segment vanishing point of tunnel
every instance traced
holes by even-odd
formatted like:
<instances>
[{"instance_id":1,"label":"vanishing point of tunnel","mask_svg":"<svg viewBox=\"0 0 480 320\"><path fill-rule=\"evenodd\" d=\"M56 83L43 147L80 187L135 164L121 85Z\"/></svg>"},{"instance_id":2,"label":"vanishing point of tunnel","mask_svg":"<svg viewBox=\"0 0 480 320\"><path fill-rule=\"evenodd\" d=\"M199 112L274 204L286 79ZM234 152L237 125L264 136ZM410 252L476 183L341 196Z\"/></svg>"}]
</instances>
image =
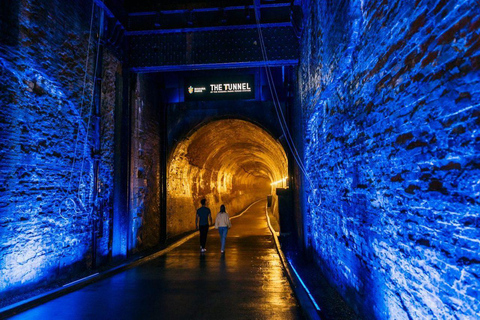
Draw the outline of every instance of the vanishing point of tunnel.
<instances>
[{"instance_id":1,"label":"vanishing point of tunnel","mask_svg":"<svg viewBox=\"0 0 480 320\"><path fill-rule=\"evenodd\" d=\"M287 157L282 145L263 129L258 126L244 120L228 119L210 122L180 141L175 148L170 157L168 165L167 190L167 206L169 229L172 233L176 234L192 229L194 221L191 216L204 196L213 210L218 210L221 204L226 205L230 212L238 212L256 200L267 197L277 186L284 187L281 183L271 184L288 177L288 168Z\"/></svg>"}]
</instances>

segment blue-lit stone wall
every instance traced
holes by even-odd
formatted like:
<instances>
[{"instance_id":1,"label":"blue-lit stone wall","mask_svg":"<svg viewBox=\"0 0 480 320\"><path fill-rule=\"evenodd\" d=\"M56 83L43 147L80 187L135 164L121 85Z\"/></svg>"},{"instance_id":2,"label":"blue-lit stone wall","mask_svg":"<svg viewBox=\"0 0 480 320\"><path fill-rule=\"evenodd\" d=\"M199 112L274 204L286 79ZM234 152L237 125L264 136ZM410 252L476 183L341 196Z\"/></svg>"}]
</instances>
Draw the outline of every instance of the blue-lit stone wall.
<instances>
[{"instance_id":1,"label":"blue-lit stone wall","mask_svg":"<svg viewBox=\"0 0 480 320\"><path fill-rule=\"evenodd\" d=\"M97 223L97 265L105 261L109 253L109 234L112 203L113 151L113 116L115 81L115 73L119 66L118 60L106 50L100 59L104 59L100 137L99 196L94 207L93 163L95 159L92 150L95 133L92 114L92 84L99 20L99 8L95 9L89 47L89 35L92 1L43 1L25 0L2 3L0 57L0 293L3 304L22 297L23 293L65 282L88 273L92 265L92 224Z\"/></svg>"},{"instance_id":2,"label":"blue-lit stone wall","mask_svg":"<svg viewBox=\"0 0 480 320\"><path fill-rule=\"evenodd\" d=\"M305 239L325 274L357 311L367 318L392 319L472 319L480 317L480 38L480 3L475 0L438 0L394 1L352 0L324 1L304 1L304 28L301 40L301 61L298 84L304 123L305 166L312 182L305 195Z\"/></svg>"},{"instance_id":3,"label":"blue-lit stone wall","mask_svg":"<svg viewBox=\"0 0 480 320\"><path fill-rule=\"evenodd\" d=\"M97 237L97 264L101 265L108 262L112 252L113 224L113 213L114 167L114 162L115 134L114 130L115 124L115 111L118 95L122 95L122 88L118 83L118 79L123 77L122 64L117 55L106 48L103 53L102 58L101 108L100 112L101 116L99 137L100 137L99 185L96 220L98 232ZM120 232L116 229L115 232Z\"/></svg>"},{"instance_id":4,"label":"blue-lit stone wall","mask_svg":"<svg viewBox=\"0 0 480 320\"><path fill-rule=\"evenodd\" d=\"M161 190L161 168L160 164L161 156L161 128L160 121L163 106L160 100L159 89L160 85L151 74L135 74L135 83L132 87L132 120L130 188L130 209L131 229L129 243L132 252L152 247L159 244L161 234L160 215L161 206L160 202Z\"/></svg>"}]
</instances>

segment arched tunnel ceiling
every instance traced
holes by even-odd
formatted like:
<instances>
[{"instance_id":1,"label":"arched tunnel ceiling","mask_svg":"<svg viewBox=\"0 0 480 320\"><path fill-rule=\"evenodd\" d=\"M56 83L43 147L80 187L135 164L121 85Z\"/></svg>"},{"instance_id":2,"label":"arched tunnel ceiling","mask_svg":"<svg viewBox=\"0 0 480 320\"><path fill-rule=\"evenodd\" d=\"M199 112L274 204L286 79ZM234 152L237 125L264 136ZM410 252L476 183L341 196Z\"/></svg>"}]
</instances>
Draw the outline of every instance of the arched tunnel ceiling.
<instances>
[{"instance_id":1,"label":"arched tunnel ceiling","mask_svg":"<svg viewBox=\"0 0 480 320\"><path fill-rule=\"evenodd\" d=\"M207 203L213 210L217 210L221 204L226 205L228 212L233 213L238 212L256 200L264 198L278 185L271 186L271 183L282 179L288 175L287 157L283 148L270 134L261 128L247 121L235 119L227 119L210 122L201 127L179 142L173 151L168 162L167 195L167 224L168 234L173 236L191 230L193 221L191 217L199 205L200 199L207 198Z\"/></svg>"},{"instance_id":2,"label":"arched tunnel ceiling","mask_svg":"<svg viewBox=\"0 0 480 320\"><path fill-rule=\"evenodd\" d=\"M188 146L186 156L191 164L198 167L221 172L224 171L234 174L238 177L245 176L262 177L273 181L281 179L287 174L287 161L285 153L281 145L276 141L265 131L259 127L246 121L234 119L216 121L202 127L191 135L188 140Z\"/></svg>"}]
</instances>

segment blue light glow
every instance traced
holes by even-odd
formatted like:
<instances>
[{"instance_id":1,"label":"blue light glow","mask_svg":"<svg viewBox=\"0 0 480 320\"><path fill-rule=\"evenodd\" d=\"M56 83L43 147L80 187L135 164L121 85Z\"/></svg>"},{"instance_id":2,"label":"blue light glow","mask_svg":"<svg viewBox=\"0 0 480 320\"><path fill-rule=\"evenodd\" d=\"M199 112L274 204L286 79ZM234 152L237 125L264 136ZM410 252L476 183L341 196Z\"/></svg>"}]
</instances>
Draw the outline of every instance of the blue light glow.
<instances>
[{"instance_id":1,"label":"blue light glow","mask_svg":"<svg viewBox=\"0 0 480 320\"><path fill-rule=\"evenodd\" d=\"M68 287L80 282L90 279L98 275L100 273L95 273L93 274L88 276L77 280L64 285L62 286L64 287Z\"/></svg>"},{"instance_id":2,"label":"blue light glow","mask_svg":"<svg viewBox=\"0 0 480 320\"><path fill-rule=\"evenodd\" d=\"M317 311L318 311L322 310L320 308L311 294L309 290L296 270L291 261L292 260L288 260L289 263L292 269L296 275L303 287L307 293L309 297L314 305Z\"/></svg>"},{"instance_id":3,"label":"blue light glow","mask_svg":"<svg viewBox=\"0 0 480 320\"><path fill-rule=\"evenodd\" d=\"M84 6L82 2L62 5L56 3L58 15L39 19L27 12L46 12L53 8L45 1L26 1L18 4L11 18L21 25L17 33L13 30L5 34L15 45L3 47L0 53L0 82L2 86L0 97L0 185L3 189L0 193L0 293L20 298L33 292L38 292L53 284L57 285L69 277L75 278L77 273L87 273L92 263L92 219L94 204L92 193L93 156L91 150L92 140L91 101L93 65L92 56L87 54L94 46L87 41L89 20L82 21L90 12L91 6ZM107 182L112 173L107 163L99 174L102 182ZM108 209L110 189L105 189L104 198L95 199ZM108 244L97 247L97 252L108 252ZM111 134L104 117L103 123L106 134ZM108 142L100 155L105 159ZM73 17L66 14L78 10L78 16Z\"/></svg>"},{"instance_id":4,"label":"blue light glow","mask_svg":"<svg viewBox=\"0 0 480 320\"><path fill-rule=\"evenodd\" d=\"M305 21L302 39L298 91L305 130L302 134L306 171L313 181L313 186L305 185L303 212L305 241L327 278L348 302L366 318L424 319L429 318L477 318L479 305L480 215L478 184L480 175L478 157L480 91L479 47L474 44L478 38L480 6L476 0L399 2L387 1L381 6L359 1L311 1L304 2Z\"/></svg>"}]
</instances>

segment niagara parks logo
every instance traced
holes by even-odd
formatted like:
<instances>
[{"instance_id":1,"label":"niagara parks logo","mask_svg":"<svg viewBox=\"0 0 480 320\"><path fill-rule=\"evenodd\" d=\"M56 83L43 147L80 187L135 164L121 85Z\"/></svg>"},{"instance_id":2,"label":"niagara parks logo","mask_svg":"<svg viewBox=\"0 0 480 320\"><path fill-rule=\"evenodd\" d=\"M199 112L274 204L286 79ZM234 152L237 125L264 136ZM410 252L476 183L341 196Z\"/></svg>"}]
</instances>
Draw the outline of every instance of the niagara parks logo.
<instances>
[{"instance_id":1,"label":"niagara parks logo","mask_svg":"<svg viewBox=\"0 0 480 320\"><path fill-rule=\"evenodd\" d=\"M194 88L191 86L189 86L188 89L188 93L191 94L194 92Z\"/></svg>"}]
</instances>

